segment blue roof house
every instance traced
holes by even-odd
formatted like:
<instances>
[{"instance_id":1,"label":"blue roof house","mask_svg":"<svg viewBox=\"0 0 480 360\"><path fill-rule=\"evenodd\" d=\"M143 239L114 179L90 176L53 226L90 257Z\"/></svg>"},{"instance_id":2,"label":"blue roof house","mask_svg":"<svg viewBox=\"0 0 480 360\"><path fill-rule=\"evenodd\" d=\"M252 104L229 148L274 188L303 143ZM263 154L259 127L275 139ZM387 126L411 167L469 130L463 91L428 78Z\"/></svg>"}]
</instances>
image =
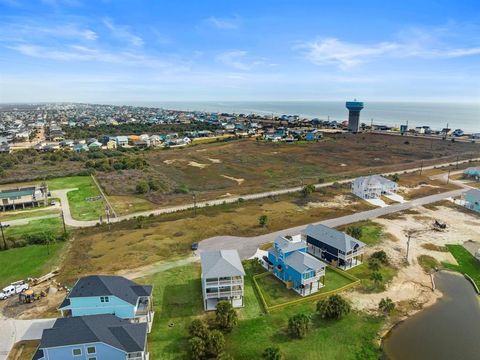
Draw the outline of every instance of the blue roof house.
<instances>
[{"instance_id":1,"label":"blue roof house","mask_svg":"<svg viewBox=\"0 0 480 360\"><path fill-rule=\"evenodd\" d=\"M323 133L318 131L317 129L313 129L313 130L307 132L305 139L308 141L316 141L322 138L323 138Z\"/></svg>"},{"instance_id":2,"label":"blue roof house","mask_svg":"<svg viewBox=\"0 0 480 360\"><path fill-rule=\"evenodd\" d=\"M139 285L132 281L120 276L93 275L80 278L59 307L63 316L79 316L105 314L113 314L120 318L131 320L135 322L146 322L150 333L154 315L152 308L152 286L148 285Z\"/></svg>"},{"instance_id":3,"label":"blue roof house","mask_svg":"<svg viewBox=\"0 0 480 360\"><path fill-rule=\"evenodd\" d=\"M292 237L278 237L275 241L273 246L268 251L268 259L271 271L276 277L286 284L287 288L291 288L302 296L306 296L315 293L325 285L323 285L325 274L326 264L307 253L307 246L306 242L302 240L300 234Z\"/></svg>"},{"instance_id":4,"label":"blue roof house","mask_svg":"<svg viewBox=\"0 0 480 360\"><path fill-rule=\"evenodd\" d=\"M477 212L480 213L480 190L476 189L472 189L468 191L467 191L464 196L465 202L465 207Z\"/></svg>"},{"instance_id":5,"label":"blue roof house","mask_svg":"<svg viewBox=\"0 0 480 360\"><path fill-rule=\"evenodd\" d=\"M112 315L92 315L57 319L52 328L44 330L39 346L32 359L33 360L149 360L149 355L147 345L147 325L143 323L132 323Z\"/></svg>"},{"instance_id":6,"label":"blue roof house","mask_svg":"<svg viewBox=\"0 0 480 360\"><path fill-rule=\"evenodd\" d=\"M302 232L302 239L305 240L308 246L308 252L318 258L332 265L346 270L360 264L363 260L363 255L366 244L340 231L331 228L324 225L319 224L317 225L308 225L306 229Z\"/></svg>"},{"instance_id":7,"label":"blue roof house","mask_svg":"<svg viewBox=\"0 0 480 360\"><path fill-rule=\"evenodd\" d=\"M470 167L466 169L463 171L464 177L473 179L477 181L480 181L480 167Z\"/></svg>"}]
</instances>

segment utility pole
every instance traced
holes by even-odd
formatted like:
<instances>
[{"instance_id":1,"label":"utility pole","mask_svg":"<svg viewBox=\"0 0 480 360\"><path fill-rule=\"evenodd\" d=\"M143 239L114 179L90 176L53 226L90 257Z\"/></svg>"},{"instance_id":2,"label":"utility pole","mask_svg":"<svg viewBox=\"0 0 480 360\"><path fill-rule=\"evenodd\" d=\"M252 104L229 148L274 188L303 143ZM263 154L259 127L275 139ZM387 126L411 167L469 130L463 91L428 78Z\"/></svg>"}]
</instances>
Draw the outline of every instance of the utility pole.
<instances>
[{"instance_id":1,"label":"utility pole","mask_svg":"<svg viewBox=\"0 0 480 360\"><path fill-rule=\"evenodd\" d=\"M456 169L458 169L459 163L459 155L457 155L456 162Z\"/></svg>"},{"instance_id":2,"label":"utility pole","mask_svg":"<svg viewBox=\"0 0 480 360\"><path fill-rule=\"evenodd\" d=\"M196 195L197 194L193 193L192 194L194 205L194 217L196 217L196 206L197 208L196 203Z\"/></svg>"},{"instance_id":3,"label":"utility pole","mask_svg":"<svg viewBox=\"0 0 480 360\"><path fill-rule=\"evenodd\" d=\"M4 226L0 221L0 228L3 241L4 246L4 250L7 250L8 248L5 237L3 229L4 227Z\"/></svg>"},{"instance_id":4,"label":"utility pole","mask_svg":"<svg viewBox=\"0 0 480 360\"><path fill-rule=\"evenodd\" d=\"M408 262L409 251L410 245L411 235L410 233L406 236L408 237L407 244L406 260Z\"/></svg>"},{"instance_id":5,"label":"utility pole","mask_svg":"<svg viewBox=\"0 0 480 360\"><path fill-rule=\"evenodd\" d=\"M420 170L420 177L422 174L424 161L422 159Z\"/></svg>"},{"instance_id":6,"label":"utility pole","mask_svg":"<svg viewBox=\"0 0 480 360\"><path fill-rule=\"evenodd\" d=\"M447 176L447 183L446 183L448 186L449 182L450 174L451 170L449 168Z\"/></svg>"}]
</instances>

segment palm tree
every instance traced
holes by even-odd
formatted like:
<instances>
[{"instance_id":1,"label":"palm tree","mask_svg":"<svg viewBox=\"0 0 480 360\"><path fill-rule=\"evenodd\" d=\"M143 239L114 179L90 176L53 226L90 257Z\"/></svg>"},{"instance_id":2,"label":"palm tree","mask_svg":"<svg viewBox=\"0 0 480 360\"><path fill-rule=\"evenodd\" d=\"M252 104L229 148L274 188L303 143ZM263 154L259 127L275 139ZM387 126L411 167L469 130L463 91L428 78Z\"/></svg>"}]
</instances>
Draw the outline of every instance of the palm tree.
<instances>
[{"instance_id":1,"label":"palm tree","mask_svg":"<svg viewBox=\"0 0 480 360\"><path fill-rule=\"evenodd\" d=\"M379 309L383 312L387 314L390 314L395 308L395 304L391 299L387 297L388 298L382 298L379 303Z\"/></svg>"},{"instance_id":2,"label":"palm tree","mask_svg":"<svg viewBox=\"0 0 480 360\"><path fill-rule=\"evenodd\" d=\"M375 282L375 286L378 286L383 279L383 277L380 272L375 271L370 275L370 279Z\"/></svg>"}]
</instances>

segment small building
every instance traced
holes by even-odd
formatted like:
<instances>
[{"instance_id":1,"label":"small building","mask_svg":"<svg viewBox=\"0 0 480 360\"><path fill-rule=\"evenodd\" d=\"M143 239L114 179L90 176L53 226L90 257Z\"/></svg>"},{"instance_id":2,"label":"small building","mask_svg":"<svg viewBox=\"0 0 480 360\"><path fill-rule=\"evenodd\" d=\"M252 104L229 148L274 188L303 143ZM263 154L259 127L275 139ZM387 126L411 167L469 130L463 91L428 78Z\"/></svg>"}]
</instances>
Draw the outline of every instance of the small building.
<instances>
[{"instance_id":1,"label":"small building","mask_svg":"<svg viewBox=\"0 0 480 360\"><path fill-rule=\"evenodd\" d=\"M308 141L315 141L319 140L323 138L323 133L315 129L314 130L308 131L306 134L305 139Z\"/></svg>"},{"instance_id":2,"label":"small building","mask_svg":"<svg viewBox=\"0 0 480 360\"><path fill-rule=\"evenodd\" d=\"M102 148L102 144L100 142L96 141L93 142L88 145L89 150L98 150Z\"/></svg>"},{"instance_id":3,"label":"small building","mask_svg":"<svg viewBox=\"0 0 480 360\"><path fill-rule=\"evenodd\" d=\"M372 175L356 178L352 183L352 193L359 197L363 199L377 199L384 195L394 194L397 191L398 187L397 183L383 177L379 175Z\"/></svg>"},{"instance_id":4,"label":"small building","mask_svg":"<svg viewBox=\"0 0 480 360\"><path fill-rule=\"evenodd\" d=\"M34 186L20 187L9 189L0 190L0 207L2 211L10 210L14 210L18 208L24 208L29 206L34 207L36 206L47 205L48 198L49 194L47 184L42 184L44 185Z\"/></svg>"},{"instance_id":5,"label":"small building","mask_svg":"<svg viewBox=\"0 0 480 360\"><path fill-rule=\"evenodd\" d=\"M463 173L464 177L469 179L473 179L476 181L480 181L480 167L470 167L466 169L465 169Z\"/></svg>"},{"instance_id":6,"label":"small building","mask_svg":"<svg viewBox=\"0 0 480 360\"><path fill-rule=\"evenodd\" d=\"M109 140L108 140L106 144L106 148L109 150L113 150L117 148L117 141L115 139L111 139Z\"/></svg>"},{"instance_id":7,"label":"small building","mask_svg":"<svg viewBox=\"0 0 480 360\"><path fill-rule=\"evenodd\" d=\"M238 254L237 250L221 250L217 251L204 252L200 253L201 259L202 273L201 277L203 298L205 311L215 310L218 302L223 300L230 301L233 307L244 307L244 280L245 272Z\"/></svg>"},{"instance_id":8,"label":"small building","mask_svg":"<svg viewBox=\"0 0 480 360\"><path fill-rule=\"evenodd\" d=\"M307 253L307 243L301 239L301 235L297 235L289 238L285 237L279 237L274 241L274 245L268 250L268 256L269 268L276 277L286 284L287 288L294 290L302 296L306 296L314 293L318 291L324 286L326 264Z\"/></svg>"},{"instance_id":9,"label":"small building","mask_svg":"<svg viewBox=\"0 0 480 360\"><path fill-rule=\"evenodd\" d=\"M117 146L119 147L123 147L128 146L128 144L129 140L127 136L117 136L116 138Z\"/></svg>"},{"instance_id":10,"label":"small building","mask_svg":"<svg viewBox=\"0 0 480 360\"><path fill-rule=\"evenodd\" d=\"M480 190L476 189L472 189L468 191L467 191L464 196L465 202L465 207L476 212L480 213Z\"/></svg>"},{"instance_id":11,"label":"small building","mask_svg":"<svg viewBox=\"0 0 480 360\"><path fill-rule=\"evenodd\" d=\"M302 232L302 238L307 244L309 253L318 258L319 258L332 265L346 270L360 264L363 260L363 255L366 244L342 232L323 225L319 224L317 225L308 225L306 229Z\"/></svg>"},{"instance_id":12,"label":"small building","mask_svg":"<svg viewBox=\"0 0 480 360\"><path fill-rule=\"evenodd\" d=\"M89 147L84 143L82 144L78 144L74 145L73 151L79 153L89 151Z\"/></svg>"},{"instance_id":13,"label":"small building","mask_svg":"<svg viewBox=\"0 0 480 360\"><path fill-rule=\"evenodd\" d=\"M139 285L132 281L120 276L93 275L80 278L71 290L60 306L59 309L63 316L78 316L104 314L113 314L120 318L131 320L135 322L146 322L150 331L154 315L152 308L152 286L148 285Z\"/></svg>"},{"instance_id":14,"label":"small building","mask_svg":"<svg viewBox=\"0 0 480 360\"><path fill-rule=\"evenodd\" d=\"M143 323L132 323L110 314L83 316L57 319L52 328L43 330L39 346L32 360L99 360L103 359L114 360L149 360L149 355L147 344L147 326Z\"/></svg>"}]
</instances>

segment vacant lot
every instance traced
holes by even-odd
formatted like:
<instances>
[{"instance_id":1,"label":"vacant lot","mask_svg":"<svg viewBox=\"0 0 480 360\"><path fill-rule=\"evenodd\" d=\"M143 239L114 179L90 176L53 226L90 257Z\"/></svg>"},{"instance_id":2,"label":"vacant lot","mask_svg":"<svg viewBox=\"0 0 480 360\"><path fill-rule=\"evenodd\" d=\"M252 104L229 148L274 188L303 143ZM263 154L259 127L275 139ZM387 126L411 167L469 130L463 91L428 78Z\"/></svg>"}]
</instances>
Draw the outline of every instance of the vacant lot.
<instances>
[{"instance_id":1,"label":"vacant lot","mask_svg":"<svg viewBox=\"0 0 480 360\"><path fill-rule=\"evenodd\" d=\"M287 359L318 359L318 354L322 354L322 359L342 359L377 358L379 354L375 341L383 320L358 313L351 313L342 320L330 322L319 319L315 314L315 302L292 306L266 315L261 314L259 302L251 286L251 277L262 270L248 264L244 264L247 274L245 284L245 308L238 310L240 321L230 334L226 334L226 352L236 359L259 359L264 349L269 346L278 345ZM149 348L153 359L182 359L188 357L188 326L193 319L199 316L211 321L213 314L203 312L201 293L200 270L198 265L191 265L160 273L150 278L142 279L142 282L154 285L154 301L156 313L152 332L149 336ZM288 318L297 313L313 314L309 333L304 339L295 340L290 338L286 331Z\"/></svg>"},{"instance_id":2,"label":"vacant lot","mask_svg":"<svg viewBox=\"0 0 480 360\"><path fill-rule=\"evenodd\" d=\"M97 176L108 195L133 195L137 182L155 180L159 189L141 196L158 206L182 202L192 202L192 195L187 193L194 191L197 195L197 200L206 200L232 194L244 194L300 185L304 182L316 182L321 178L327 181L386 171L400 171L407 168L443 162L476 156L480 147L476 144L443 142L434 140L409 138L408 140L395 136L368 134L359 135L340 135L330 136L320 142L295 144L271 143L249 139L194 146L186 148L143 152L139 153L150 165L144 170L127 170L116 172L99 172Z\"/></svg>"}]
</instances>

